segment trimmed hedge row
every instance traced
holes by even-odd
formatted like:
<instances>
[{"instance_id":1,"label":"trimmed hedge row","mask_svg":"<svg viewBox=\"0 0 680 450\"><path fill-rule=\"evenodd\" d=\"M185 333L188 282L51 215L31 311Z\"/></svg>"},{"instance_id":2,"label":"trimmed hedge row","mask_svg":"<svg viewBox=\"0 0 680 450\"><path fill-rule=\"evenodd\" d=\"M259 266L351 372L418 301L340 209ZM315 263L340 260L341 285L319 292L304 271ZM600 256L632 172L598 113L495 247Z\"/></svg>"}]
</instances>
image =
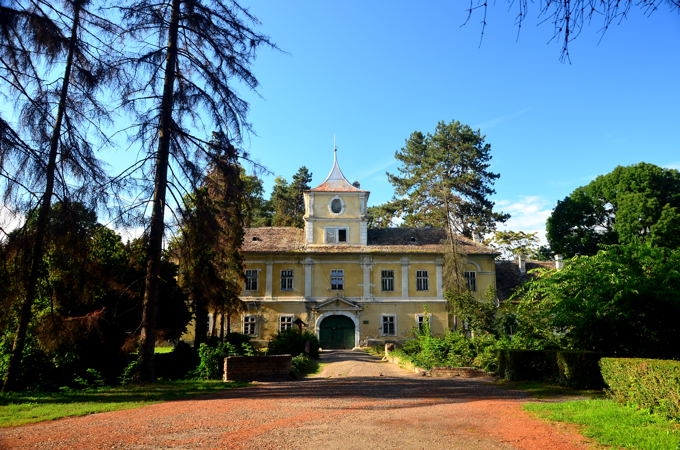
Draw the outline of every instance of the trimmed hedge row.
<instances>
[{"instance_id":1,"label":"trimmed hedge row","mask_svg":"<svg viewBox=\"0 0 680 450\"><path fill-rule=\"evenodd\" d=\"M610 394L617 402L639 408L677 420L680 419L680 361L646 359L640 358L601 358L600 363L601 372Z\"/></svg>"},{"instance_id":2,"label":"trimmed hedge row","mask_svg":"<svg viewBox=\"0 0 680 450\"><path fill-rule=\"evenodd\" d=\"M601 389L604 385L598 362L602 355L594 352L574 351L500 350L498 357L498 375L509 380L538 380L556 382L563 386L581 389Z\"/></svg>"}]
</instances>

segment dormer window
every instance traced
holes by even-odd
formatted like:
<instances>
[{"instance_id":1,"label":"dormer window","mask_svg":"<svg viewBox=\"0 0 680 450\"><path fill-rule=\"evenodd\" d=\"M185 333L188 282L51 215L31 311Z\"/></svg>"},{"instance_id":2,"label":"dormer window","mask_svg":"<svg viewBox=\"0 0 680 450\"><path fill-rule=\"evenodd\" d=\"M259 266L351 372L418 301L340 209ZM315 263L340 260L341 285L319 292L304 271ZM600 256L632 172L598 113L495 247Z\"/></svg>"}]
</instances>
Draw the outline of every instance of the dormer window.
<instances>
[{"instance_id":1,"label":"dormer window","mask_svg":"<svg viewBox=\"0 0 680 450\"><path fill-rule=\"evenodd\" d=\"M338 197L336 197L331 200L330 205L330 211L334 214L338 214L342 213L344 209L344 205L342 199Z\"/></svg>"}]
</instances>

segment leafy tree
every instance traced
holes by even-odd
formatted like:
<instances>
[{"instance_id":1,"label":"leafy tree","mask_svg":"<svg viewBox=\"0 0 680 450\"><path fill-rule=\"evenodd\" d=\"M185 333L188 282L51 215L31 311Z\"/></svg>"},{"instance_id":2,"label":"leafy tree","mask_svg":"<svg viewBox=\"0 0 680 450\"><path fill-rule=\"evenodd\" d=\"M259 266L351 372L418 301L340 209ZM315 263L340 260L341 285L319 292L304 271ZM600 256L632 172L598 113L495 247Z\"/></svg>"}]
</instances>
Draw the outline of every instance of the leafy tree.
<instances>
[{"instance_id":1,"label":"leafy tree","mask_svg":"<svg viewBox=\"0 0 680 450\"><path fill-rule=\"evenodd\" d=\"M512 259L519 255L529 258L538 258L540 249L538 244L539 240L536 232L532 233L528 233L523 231L516 231L508 230L506 231L496 231L493 236L485 241L486 244L494 248L500 252L503 259Z\"/></svg>"},{"instance_id":2,"label":"leafy tree","mask_svg":"<svg viewBox=\"0 0 680 450\"><path fill-rule=\"evenodd\" d=\"M395 196L391 203L396 211L402 210L403 226L416 227L433 226L451 230L470 238L494 230L497 222L504 222L510 216L493 210L494 203L488 198L495 192L492 187L499 175L490 171L491 147L480 133L457 121L449 123L439 122L433 133L413 132L406 142L406 146L395 153L395 157L401 164L396 175L388 173L388 179L395 189Z\"/></svg>"},{"instance_id":3,"label":"leafy tree","mask_svg":"<svg viewBox=\"0 0 680 450\"><path fill-rule=\"evenodd\" d=\"M561 55L563 60L569 60L569 44L579 36L583 28L599 20L602 33L606 32L612 24L618 24L624 21L632 8L640 8L645 14L649 15L661 9L662 5L667 5L669 12L680 12L680 0L604 0L596 2L588 0L545 0L540 3L538 17L540 23L548 22L552 24L554 32L552 39L562 41ZM517 9L516 22L520 28L526 21L534 2L508 0L509 6ZM488 0L470 0L468 11L468 22L474 13L480 11L483 16L482 23L482 34L487 23Z\"/></svg>"},{"instance_id":4,"label":"leafy tree","mask_svg":"<svg viewBox=\"0 0 680 450\"><path fill-rule=\"evenodd\" d=\"M680 251L643 244L610 246L593 256L574 257L560 270L544 270L525 284L516 297L518 304L516 313L519 323L518 335L528 339L538 337L560 348L598 351L613 355L670 358L680 357L675 341L680 329L677 318L680 314L680 273L677 269L680 263Z\"/></svg>"},{"instance_id":5,"label":"leafy tree","mask_svg":"<svg viewBox=\"0 0 680 450\"><path fill-rule=\"evenodd\" d=\"M154 381L153 360L163 238L165 229L165 210L168 205L167 194L172 187L180 191L186 179L195 186L202 177L203 167L195 159L193 151L203 152L212 148L196 137L218 129L231 141L239 143L242 131L250 128L246 120L247 104L234 91L234 82L255 90L258 82L249 69L257 48L263 45L272 45L269 39L250 28L258 20L233 0L164 0L157 2L139 0L120 7L123 26L128 33L127 37L138 44L131 44L130 71L136 75L123 96L125 105L136 107L140 126L136 137L141 147L146 149L151 172L145 179L151 180L152 191L143 314L140 333L139 374L141 380ZM186 191L175 192L175 198L182 198Z\"/></svg>"},{"instance_id":6,"label":"leafy tree","mask_svg":"<svg viewBox=\"0 0 680 450\"><path fill-rule=\"evenodd\" d=\"M586 186L577 188L574 192L558 203L547 221L547 238L552 250L568 257L575 255L594 255L604 244L628 244L638 242L647 242L654 245L675 248L680 247L680 238L677 233L677 226L680 222L680 172L673 169L666 169L647 163L641 163L631 166L619 166L610 173L598 177Z\"/></svg>"},{"instance_id":7,"label":"leafy tree","mask_svg":"<svg viewBox=\"0 0 680 450\"><path fill-rule=\"evenodd\" d=\"M104 196L96 188L106 177L95 157L92 135L101 130L97 121L108 119L108 111L102 107L95 94L98 87L110 81L111 66L106 57L114 52L103 44L103 38L115 27L88 9L87 1L66 1L54 3L39 1L19 1L2 8L0 31L7 44L0 46L0 82L20 105L20 128L14 128L5 120L0 120L0 159L4 160L0 173L5 182L4 200L11 205L17 205L25 211L37 210L35 230L30 256L24 263L28 271L16 332L3 390L13 389L17 382L27 332L37 294L36 288L44 253L45 239L53 198L89 198L93 202ZM38 203L24 200L26 195Z\"/></svg>"},{"instance_id":8,"label":"leafy tree","mask_svg":"<svg viewBox=\"0 0 680 450\"><path fill-rule=\"evenodd\" d=\"M301 228L305 226L303 218L305 212L303 192L310 189L310 184L313 175L303 166L294 174L290 184L280 176L275 179L271 197L271 204L273 211L272 226L289 226Z\"/></svg>"},{"instance_id":9,"label":"leafy tree","mask_svg":"<svg viewBox=\"0 0 680 450\"><path fill-rule=\"evenodd\" d=\"M255 175L247 175L242 169L241 177L244 188L245 201L244 212L245 210L244 223L244 227L258 227L271 226L273 213L270 201L264 199L264 191L262 179Z\"/></svg>"}]
</instances>

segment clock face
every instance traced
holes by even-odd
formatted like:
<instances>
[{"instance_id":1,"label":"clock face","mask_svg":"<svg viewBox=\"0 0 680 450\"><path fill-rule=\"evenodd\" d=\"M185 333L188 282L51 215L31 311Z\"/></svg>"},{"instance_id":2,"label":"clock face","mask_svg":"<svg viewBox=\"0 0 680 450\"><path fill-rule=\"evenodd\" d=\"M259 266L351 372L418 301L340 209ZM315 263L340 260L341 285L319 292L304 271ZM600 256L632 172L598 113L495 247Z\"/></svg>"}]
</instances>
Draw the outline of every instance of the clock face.
<instances>
[{"instance_id":1,"label":"clock face","mask_svg":"<svg viewBox=\"0 0 680 450\"><path fill-rule=\"evenodd\" d=\"M336 214L338 214L342 211L343 207L342 200L339 198L334 198L331 202L330 207L331 211Z\"/></svg>"}]
</instances>

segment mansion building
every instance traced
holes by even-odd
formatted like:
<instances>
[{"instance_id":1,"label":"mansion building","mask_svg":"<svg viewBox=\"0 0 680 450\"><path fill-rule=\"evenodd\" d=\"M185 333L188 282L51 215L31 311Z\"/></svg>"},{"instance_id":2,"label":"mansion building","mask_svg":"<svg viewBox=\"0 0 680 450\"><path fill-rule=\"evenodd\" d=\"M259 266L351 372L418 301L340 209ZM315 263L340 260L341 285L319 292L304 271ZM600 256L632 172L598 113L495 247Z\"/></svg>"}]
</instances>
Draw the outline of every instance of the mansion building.
<instances>
[{"instance_id":1,"label":"mansion building","mask_svg":"<svg viewBox=\"0 0 680 450\"><path fill-rule=\"evenodd\" d=\"M443 335L450 329L452 316L444 296L443 263L448 244L445 230L431 228L416 229L408 228L368 229L367 206L369 192L350 184L339 168L336 151L331 172L321 184L304 193L304 229L289 227L263 227L246 229L242 252L245 268L245 283L241 298L245 307L241 316L242 332L252 337L253 343L265 346L278 332L297 327L311 331L318 337L322 348L350 348L405 340L412 336L413 330L428 321L433 335ZM495 251L460 236L457 240L457 251L468 287L480 301L486 292L496 287Z\"/></svg>"}]
</instances>

